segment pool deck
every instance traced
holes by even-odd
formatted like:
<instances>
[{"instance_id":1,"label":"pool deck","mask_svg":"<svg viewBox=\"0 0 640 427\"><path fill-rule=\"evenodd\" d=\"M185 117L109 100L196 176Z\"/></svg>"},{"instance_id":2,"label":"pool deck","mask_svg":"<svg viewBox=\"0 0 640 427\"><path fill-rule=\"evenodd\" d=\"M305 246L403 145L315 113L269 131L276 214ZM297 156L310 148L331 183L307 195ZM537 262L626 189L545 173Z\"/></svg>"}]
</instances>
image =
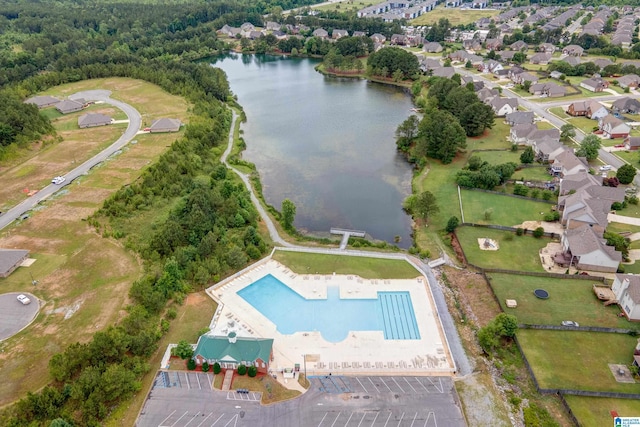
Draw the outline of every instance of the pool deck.
<instances>
[{"instance_id":1,"label":"pool deck","mask_svg":"<svg viewBox=\"0 0 640 427\"><path fill-rule=\"evenodd\" d=\"M437 314L427 279L416 270L416 278L402 280L364 279L354 275L326 275L312 274L300 275L292 272L285 266L273 260L265 259L235 277L208 288L207 292L219 305L210 326L213 335L225 335L233 330L241 337L274 338L273 360L269 368L275 373L284 368L292 368L298 363L302 373L306 364L307 375L412 375L455 375L455 367ZM420 339L408 340L384 340L383 331L351 331L345 340L335 343L325 341L319 332L311 331L285 335L278 332L275 325L236 293L269 273L307 299L326 299L328 286L340 286L340 298L377 298L377 291L405 291L410 293L414 311L420 334Z\"/></svg>"}]
</instances>

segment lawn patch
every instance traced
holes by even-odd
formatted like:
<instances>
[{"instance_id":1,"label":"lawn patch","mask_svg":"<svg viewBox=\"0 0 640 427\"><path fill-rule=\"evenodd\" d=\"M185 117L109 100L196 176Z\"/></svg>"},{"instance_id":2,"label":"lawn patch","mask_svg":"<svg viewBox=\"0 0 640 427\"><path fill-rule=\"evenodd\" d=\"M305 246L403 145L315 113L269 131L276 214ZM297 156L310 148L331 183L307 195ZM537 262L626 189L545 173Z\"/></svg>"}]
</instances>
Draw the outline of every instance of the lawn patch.
<instances>
[{"instance_id":1,"label":"lawn patch","mask_svg":"<svg viewBox=\"0 0 640 427\"><path fill-rule=\"evenodd\" d=\"M530 330L518 330L517 336L525 355L528 360L541 388L551 388L632 393L640 393L640 384L618 383L614 378L609 368L608 364L622 364L627 365L632 361L633 351L637 343L637 338L624 334L572 331Z\"/></svg>"},{"instance_id":2,"label":"lawn patch","mask_svg":"<svg viewBox=\"0 0 640 427\"><path fill-rule=\"evenodd\" d=\"M406 261L398 260L362 257L356 256L329 255L299 252L277 251L273 254L273 259L282 263L298 274L333 274L354 274L366 279L408 279L417 277L421 274Z\"/></svg>"},{"instance_id":3,"label":"lawn patch","mask_svg":"<svg viewBox=\"0 0 640 427\"><path fill-rule=\"evenodd\" d=\"M563 320L571 320L576 321L582 326L593 326L619 328L632 328L636 326L625 319L617 316L620 310L617 305L605 307L595 296L592 287L598 281L581 280L568 278L564 279L506 274L489 273L491 285L504 311L517 317L519 323L551 325L559 326ZM550 296L548 300L542 300L535 297L533 291L539 288L544 289L549 292ZM516 299L518 306L514 309L506 308L505 299Z\"/></svg>"},{"instance_id":4,"label":"lawn patch","mask_svg":"<svg viewBox=\"0 0 640 427\"><path fill-rule=\"evenodd\" d=\"M619 399L565 395L565 399L576 417L583 426L609 426L613 425L611 411L615 411L620 416L637 416L640 412L638 409L639 404L637 400L629 399Z\"/></svg>"},{"instance_id":5,"label":"lawn patch","mask_svg":"<svg viewBox=\"0 0 640 427\"><path fill-rule=\"evenodd\" d=\"M489 224L495 224L507 226L512 226L520 224L526 221L537 221L543 219L543 214L551 211L551 204L490 193L468 190L461 190L462 202L465 221L470 223ZM490 217L486 219L485 214L490 208L491 212Z\"/></svg>"}]
</instances>

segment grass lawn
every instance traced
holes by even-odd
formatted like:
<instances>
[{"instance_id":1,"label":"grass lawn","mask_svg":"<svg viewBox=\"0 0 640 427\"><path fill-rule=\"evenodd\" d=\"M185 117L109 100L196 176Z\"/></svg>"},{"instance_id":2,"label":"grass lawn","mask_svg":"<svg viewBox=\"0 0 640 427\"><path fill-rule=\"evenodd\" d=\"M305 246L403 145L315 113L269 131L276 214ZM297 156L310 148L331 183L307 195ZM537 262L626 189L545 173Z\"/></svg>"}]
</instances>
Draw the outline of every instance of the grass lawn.
<instances>
[{"instance_id":1,"label":"grass lawn","mask_svg":"<svg viewBox=\"0 0 640 427\"><path fill-rule=\"evenodd\" d=\"M571 320L576 321L582 326L599 326L619 328L635 328L638 326L622 318L616 317L620 310L616 305L606 307L596 297L592 289L594 281L571 279L561 279L541 277L490 273L490 281L504 311L517 316L519 323L537 324L560 325L563 320ZM533 291L539 288L547 290L551 297L547 300L541 300L534 296ZM506 308L505 299L517 299L518 306L514 309Z\"/></svg>"},{"instance_id":2,"label":"grass lawn","mask_svg":"<svg viewBox=\"0 0 640 427\"><path fill-rule=\"evenodd\" d=\"M515 233L477 227L460 227L455 231L463 248L468 261L481 267L506 269L526 271L544 271L539 257L539 250L550 241L546 238L536 239L531 236L516 236ZM478 238L491 238L499 243L499 251L487 251L479 249Z\"/></svg>"},{"instance_id":3,"label":"grass lawn","mask_svg":"<svg viewBox=\"0 0 640 427\"><path fill-rule=\"evenodd\" d=\"M565 399L576 417L582 426L613 426L613 421L611 415L611 411L617 412L619 416L624 417L638 416L640 413L639 407L640 405L637 400L629 399L616 399L610 398L588 397L565 395Z\"/></svg>"},{"instance_id":4,"label":"grass lawn","mask_svg":"<svg viewBox=\"0 0 640 427\"><path fill-rule=\"evenodd\" d=\"M379 0L348 0L329 4L325 4L321 6L309 6L312 8L321 11L333 11L346 12L351 11L356 12L359 10L372 5L380 3Z\"/></svg>"},{"instance_id":5,"label":"grass lawn","mask_svg":"<svg viewBox=\"0 0 640 427\"><path fill-rule=\"evenodd\" d=\"M447 8L441 5L440 5L433 10L424 14L410 22L411 25L432 25L438 22L442 18L448 19L452 27L469 24L474 22L483 17L491 17L496 15L500 12L497 10L485 10L473 9Z\"/></svg>"},{"instance_id":6,"label":"grass lawn","mask_svg":"<svg viewBox=\"0 0 640 427\"><path fill-rule=\"evenodd\" d=\"M640 232L640 226L637 226L628 224L613 222L609 222L606 228L608 232L609 231L617 233L623 233L627 232L632 233ZM625 209L617 212L622 215L629 216L627 211L629 211L629 206ZM640 213L640 211L636 205L630 209L636 208Z\"/></svg>"},{"instance_id":7,"label":"grass lawn","mask_svg":"<svg viewBox=\"0 0 640 427\"><path fill-rule=\"evenodd\" d=\"M513 174L512 178L523 181L550 181L552 178L548 171L546 166L540 164L540 167L533 167L525 168L518 170Z\"/></svg>"},{"instance_id":8,"label":"grass lawn","mask_svg":"<svg viewBox=\"0 0 640 427\"><path fill-rule=\"evenodd\" d=\"M614 378L607 364L621 364L628 365L632 359L634 349L637 343L637 338L624 334L618 334L594 332L538 330L519 330L516 335L538 381L541 388L559 388L598 391L606 391L630 393L640 393L640 384L618 383Z\"/></svg>"},{"instance_id":9,"label":"grass lawn","mask_svg":"<svg viewBox=\"0 0 640 427\"><path fill-rule=\"evenodd\" d=\"M548 111L562 119L569 119L573 117L569 115L568 115L562 107L553 107L548 109Z\"/></svg>"},{"instance_id":10,"label":"grass lawn","mask_svg":"<svg viewBox=\"0 0 640 427\"><path fill-rule=\"evenodd\" d=\"M514 152L509 149L508 150L498 151L477 151L471 154L480 157L484 161L486 161L491 164L499 164L509 162L513 162L520 165L520 156L523 152L521 151Z\"/></svg>"},{"instance_id":11,"label":"grass lawn","mask_svg":"<svg viewBox=\"0 0 640 427\"><path fill-rule=\"evenodd\" d=\"M626 151L616 151L612 153L626 162L637 167L638 167L638 162L640 158L639 151L628 151L624 150Z\"/></svg>"},{"instance_id":12,"label":"grass lawn","mask_svg":"<svg viewBox=\"0 0 640 427\"><path fill-rule=\"evenodd\" d=\"M420 273L406 261L352 256L329 255L299 252L275 251L273 258L285 265L298 274L316 273L321 274L353 274L368 279L405 279L418 277Z\"/></svg>"},{"instance_id":13,"label":"grass lawn","mask_svg":"<svg viewBox=\"0 0 640 427\"><path fill-rule=\"evenodd\" d=\"M588 118L584 117L573 117L566 120L570 123L587 134L590 134L593 130L593 128L598 126L598 120L592 120Z\"/></svg>"},{"instance_id":14,"label":"grass lawn","mask_svg":"<svg viewBox=\"0 0 640 427\"><path fill-rule=\"evenodd\" d=\"M478 191L461 190L462 202L465 222L469 222L485 224L495 224L509 226L517 225L530 220L541 220L542 216L539 212L550 212L551 205L543 202L538 202L490 193L486 193ZM490 219L486 220L484 214L487 209L493 209Z\"/></svg>"}]
</instances>

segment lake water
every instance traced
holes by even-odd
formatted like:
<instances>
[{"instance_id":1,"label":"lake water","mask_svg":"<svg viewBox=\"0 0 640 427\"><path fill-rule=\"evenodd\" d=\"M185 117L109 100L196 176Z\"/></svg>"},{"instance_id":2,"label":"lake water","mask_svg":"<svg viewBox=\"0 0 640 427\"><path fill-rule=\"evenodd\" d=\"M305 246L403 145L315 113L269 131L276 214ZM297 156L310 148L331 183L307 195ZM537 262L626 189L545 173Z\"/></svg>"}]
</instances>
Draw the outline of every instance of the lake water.
<instances>
[{"instance_id":1,"label":"lake water","mask_svg":"<svg viewBox=\"0 0 640 427\"><path fill-rule=\"evenodd\" d=\"M247 123L242 125L247 148L242 157L257 165L263 186L263 193L268 203L280 210L282 199L290 198L297 207L295 226L302 231L317 235L326 235L331 227L364 230L375 239L393 242L396 235L402 237L399 246L406 248L411 244L411 221L402 209L402 202L411 192L411 168L396 150L394 133L397 126L411 114L412 103L409 95L399 88L353 79L327 77L315 71L316 60L257 55L228 55L214 63L226 72L233 92L247 114Z\"/></svg>"}]
</instances>

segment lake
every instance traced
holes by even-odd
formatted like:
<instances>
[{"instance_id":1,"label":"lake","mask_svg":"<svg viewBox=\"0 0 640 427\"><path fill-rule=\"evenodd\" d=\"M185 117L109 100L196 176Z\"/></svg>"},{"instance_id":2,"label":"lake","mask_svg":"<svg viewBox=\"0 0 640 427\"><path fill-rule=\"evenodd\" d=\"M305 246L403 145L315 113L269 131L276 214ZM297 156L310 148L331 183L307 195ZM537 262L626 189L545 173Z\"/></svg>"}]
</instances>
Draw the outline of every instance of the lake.
<instances>
[{"instance_id":1,"label":"lake","mask_svg":"<svg viewBox=\"0 0 640 427\"><path fill-rule=\"evenodd\" d=\"M411 244L411 220L402 209L402 202L411 192L411 167L396 150L394 133L397 126L411 114L412 103L409 94L400 88L354 79L327 77L314 70L318 60L275 56L230 54L214 63L226 72L232 90L246 114L248 120L242 127L247 148L242 157L255 164L260 174L265 200L279 210L284 198L292 200L297 208L295 225L300 231L325 237L331 227L364 230L375 239L393 242L396 235L401 237L399 247L408 248Z\"/></svg>"}]
</instances>

